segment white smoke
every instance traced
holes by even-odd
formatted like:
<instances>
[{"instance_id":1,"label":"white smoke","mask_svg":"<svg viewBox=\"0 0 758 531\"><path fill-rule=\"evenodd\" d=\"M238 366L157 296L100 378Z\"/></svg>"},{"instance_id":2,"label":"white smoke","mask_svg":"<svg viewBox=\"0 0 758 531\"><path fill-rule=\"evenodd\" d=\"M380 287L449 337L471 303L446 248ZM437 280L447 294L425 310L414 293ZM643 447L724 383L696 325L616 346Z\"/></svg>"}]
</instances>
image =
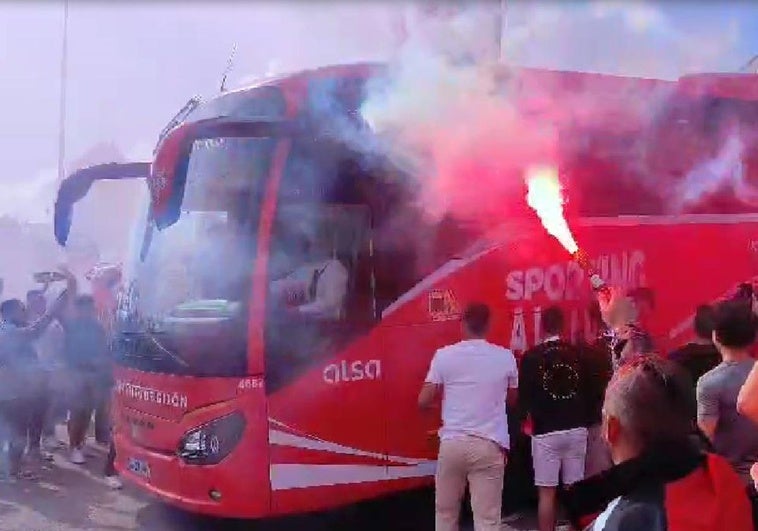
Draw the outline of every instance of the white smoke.
<instances>
[{"instance_id":1,"label":"white smoke","mask_svg":"<svg viewBox=\"0 0 758 531\"><path fill-rule=\"evenodd\" d=\"M57 191L58 181L56 169L45 169L33 177L3 185L3 191L0 195L0 217L4 216L28 223L42 223L49 222L52 218L52 209Z\"/></svg>"},{"instance_id":2,"label":"white smoke","mask_svg":"<svg viewBox=\"0 0 758 531\"><path fill-rule=\"evenodd\" d=\"M600 130L627 120L645 128L652 126L672 91L664 87L656 95L643 94L642 87L629 83L629 89L611 94L600 94L573 88L569 98L560 84L520 86L528 79L520 75L523 66L674 79L688 73L731 70L740 62L735 53L740 29L734 20L725 26L712 24L707 18L689 28L654 4L643 2L596 2L592 3L536 2L479 2L437 13L418 8L406 17L407 39L391 61L389 81L372 89L361 113L374 130L388 139L390 154L398 160L427 160L416 176L423 185L423 202L434 217L451 212L458 217L489 215L498 208L483 209L487 202L500 201L501 216L508 216L509 204L503 199L523 196L520 169L526 165L554 161L560 146L552 122L578 119ZM484 20L495 18L505 5L502 50ZM630 157L629 166L638 166L633 173L641 186L657 186L657 182L644 173L642 158ZM491 74L498 52L503 53L500 80ZM707 180L713 186L712 180L728 178L712 171ZM536 118L534 108L544 107L546 114ZM641 138L641 147L651 139ZM690 160L693 167L701 161Z\"/></svg>"},{"instance_id":3,"label":"white smoke","mask_svg":"<svg viewBox=\"0 0 758 531\"><path fill-rule=\"evenodd\" d=\"M367 61L386 62L397 42L396 29L397 15L404 7L403 2L385 2L373 1L359 2L337 1L328 3L316 2L263 2L256 4L251 16L249 31L260 36L253 42L253 50L240 46L235 56L233 70L230 76L230 87L246 86L268 77L331 64L343 64Z\"/></svg>"},{"instance_id":4,"label":"white smoke","mask_svg":"<svg viewBox=\"0 0 758 531\"><path fill-rule=\"evenodd\" d=\"M744 158L746 154L745 142L738 130L733 130L714 157L696 165L679 184L677 192L674 196L677 201L676 210L684 210L693 205L697 204L702 197L716 193L726 186L746 203L758 207L758 190L747 181Z\"/></svg>"},{"instance_id":5,"label":"white smoke","mask_svg":"<svg viewBox=\"0 0 758 531\"><path fill-rule=\"evenodd\" d=\"M745 59L736 53L741 31L737 19L733 18L724 25L707 13L709 6L690 3L662 5L642 0L637 2L615 1L581 2L508 2L507 27L505 33L505 53L509 60L524 66L584 71L664 79L676 79L685 74L712 71L734 71Z\"/></svg>"},{"instance_id":6,"label":"white smoke","mask_svg":"<svg viewBox=\"0 0 758 531\"><path fill-rule=\"evenodd\" d=\"M0 263L0 278L5 279L5 295L19 296L35 285L31 277L31 272L50 270L65 262L79 278L83 290L87 291L89 284L84 278L87 271L100 260L118 263L124 261L131 229L140 204L145 198L139 194L146 184L137 182L107 182L95 183L87 196L74 207L73 221L68 243L65 249L61 249L54 240L52 225L54 206L59 184L57 169L48 169L39 173L35 178L4 187L0 200L0 219L4 219L0 231L0 241L5 247L14 249L13 259ZM83 156L73 160L69 165L72 171L97 164L124 161L121 151L114 143L104 142L91 147ZM153 145L143 141L135 144L127 153L136 160L150 160Z\"/></svg>"},{"instance_id":7,"label":"white smoke","mask_svg":"<svg viewBox=\"0 0 758 531\"><path fill-rule=\"evenodd\" d=\"M441 55L473 55L479 68L489 61L487 43L488 31L481 31L481 14L485 11L505 7L503 55L509 64L674 79L687 72L732 70L746 59L734 53L741 34L736 19L719 24L706 15L673 17L652 2L605 1L601 2L481 2L446 25L416 12L405 34L410 37L399 50L394 48L397 42L397 20L407 11L408 3L306 3L258 4L248 9L224 4L223 9L234 10L234 32L245 26L246 35L229 35L227 39L240 41L231 83L246 84L261 77L331 63L387 59L395 56L395 77L386 102L377 103L376 98L367 103L367 111L381 128L420 129L455 122L456 115L463 114L461 101L488 94L490 80L473 69L440 60ZM49 220L56 186L55 170L48 169L6 180L0 200L0 214L37 222ZM211 10L196 6L177 11L175 3L155 6L155 15L171 21L171 11L181 14L182 24L195 23L191 17L211 18ZM479 134L468 134L459 127L455 137L473 140ZM695 12L709 8L696 4L680 8ZM471 130L473 118L467 118L465 128ZM152 145L138 151L149 154ZM177 102L188 96L176 94ZM158 134L147 129L145 135Z\"/></svg>"},{"instance_id":8,"label":"white smoke","mask_svg":"<svg viewBox=\"0 0 758 531\"><path fill-rule=\"evenodd\" d=\"M133 144L131 148L125 151L127 161L133 162L144 161L151 161L153 150L155 145L155 141L141 140L134 144Z\"/></svg>"}]
</instances>

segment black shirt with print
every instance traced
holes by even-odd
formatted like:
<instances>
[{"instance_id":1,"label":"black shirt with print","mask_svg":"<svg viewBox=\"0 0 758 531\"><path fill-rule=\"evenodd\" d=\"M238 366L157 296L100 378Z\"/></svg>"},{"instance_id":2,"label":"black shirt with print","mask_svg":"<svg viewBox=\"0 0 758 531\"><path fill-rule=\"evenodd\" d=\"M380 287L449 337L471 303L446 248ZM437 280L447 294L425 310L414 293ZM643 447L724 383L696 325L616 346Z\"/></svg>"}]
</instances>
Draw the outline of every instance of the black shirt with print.
<instances>
[{"instance_id":1,"label":"black shirt with print","mask_svg":"<svg viewBox=\"0 0 758 531\"><path fill-rule=\"evenodd\" d=\"M519 378L521 404L525 413L531 415L534 435L572 429L585 426L587 422L588 400L586 385L587 381L587 368L583 362L580 350L575 346L562 340L549 340L526 351L521 362Z\"/></svg>"}]
</instances>

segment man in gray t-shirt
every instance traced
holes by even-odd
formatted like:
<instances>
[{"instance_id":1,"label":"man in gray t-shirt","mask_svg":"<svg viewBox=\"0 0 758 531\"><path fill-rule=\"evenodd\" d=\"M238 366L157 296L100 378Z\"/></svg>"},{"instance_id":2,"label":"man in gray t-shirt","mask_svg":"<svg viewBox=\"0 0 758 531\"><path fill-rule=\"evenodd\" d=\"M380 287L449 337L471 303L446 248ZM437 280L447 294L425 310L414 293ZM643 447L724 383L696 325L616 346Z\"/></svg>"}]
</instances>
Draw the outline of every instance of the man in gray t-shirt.
<instances>
[{"instance_id":1,"label":"man in gray t-shirt","mask_svg":"<svg viewBox=\"0 0 758 531\"><path fill-rule=\"evenodd\" d=\"M728 459L747 484L751 483L749 471L752 464L758 461L758 425L737 412L736 402L739 392L755 362L750 356L749 349L755 339L755 319L752 313L745 310L744 305L728 302L721 304L716 311L716 324L713 335L714 343L721 354L723 362L702 376L697 383L698 425L713 444L716 452Z\"/></svg>"},{"instance_id":2,"label":"man in gray t-shirt","mask_svg":"<svg viewBox=\"0 0 758 531\"><path fill-rule=\"evenodd\" d=\"M739 361L725 361L701 377L697 385L698 417L699 422L716 419L716 428L712 440L716 453L726 457L745 481L749 482L749 471L752 464L758 461L758 426L737 412L736 403L739 392L755 362L751 359Z\"/></svg>"}]
</instances>

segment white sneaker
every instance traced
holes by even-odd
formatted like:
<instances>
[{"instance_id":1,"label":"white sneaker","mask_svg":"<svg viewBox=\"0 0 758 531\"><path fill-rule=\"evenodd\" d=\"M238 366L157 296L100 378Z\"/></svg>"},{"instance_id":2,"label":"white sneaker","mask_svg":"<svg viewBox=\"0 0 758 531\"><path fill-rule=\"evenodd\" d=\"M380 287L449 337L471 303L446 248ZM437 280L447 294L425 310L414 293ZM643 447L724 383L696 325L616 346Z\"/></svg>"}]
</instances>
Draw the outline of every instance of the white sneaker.
<instances>
[{"instance_id":1,"label":"white sneaker","mask_svg":"<svg viewBox=\"0 0 758 531\"><path fill-rule=\"evenodd\" d=\"M85 463L86 461L81 449L77 448L73 448L71 452L70 457L70 461L74 464L80 465Z\"/></svg>"},{"instance_id":2,"label":"white sneaker","mask_svg":"<svg viewBox=\"0 0 758 531\"><path fill-rule=\"evenodd\" d=\"M119 477L114 475L114 476L105 476L105 482L108 487L114 490L118 490L123 488L123 484Z\"/></svg>"}]
</instances>

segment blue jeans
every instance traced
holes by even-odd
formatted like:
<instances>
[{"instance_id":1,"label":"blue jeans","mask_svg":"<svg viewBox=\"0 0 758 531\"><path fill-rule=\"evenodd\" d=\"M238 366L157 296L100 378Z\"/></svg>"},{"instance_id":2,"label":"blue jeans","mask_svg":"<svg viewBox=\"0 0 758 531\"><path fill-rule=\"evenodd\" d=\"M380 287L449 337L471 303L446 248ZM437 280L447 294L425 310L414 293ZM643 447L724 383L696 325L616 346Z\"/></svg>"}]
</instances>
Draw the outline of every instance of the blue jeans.
<instances>
[{"instance_id":1,"label":"blue jeans","mask_svg":"<svg viewBox=\"0 0 758 531\"><path fill-rule=\"evenodd\" d=\"M4 476L15 475L20 471L22 457L26 446L27 427L30 410L22 400L11 399L0 403L0 471Z\"/></svg>"},{"instance_id":2,"label":"blue jeans","mask_svg":"<svg viewBox=\"0 0 758 531\"><path fill-rule=\"evenodd\" d=\"M116 476L117 474L115 467L116 452L115 448L115 444L112 437L109 444L109 450L104 469L104 476L109 477Z\"/></svg>"},{"instance_id":3,"label":"blue jeans","mask_svg":"<svg viewBox=\"0 0 758 531\"><path fill-rule=\"evenodd\" d=\"M47 394L48 398L43 427L43 435L46 437L51 437L55 435L55 427L66 420L68 410L67 403L68 398L66 394L67 390L61 385L60 381L62 377L62 369L56 366L52 366L45 369L48 375L47 382Z\"/></svg>"},{"instance_id":4,"label":"blue jeans","mask_svg":"<svg viewBox=\"0 0 758 531\"><path fill-rule=\"evenodd\" d=\"M59 424L65 422L68 410L64 401L57 397L52 397L48 406L44 422L43 435L46 437L51 437L55 436L55 427Z\"/></svg>"}]
</instances>

